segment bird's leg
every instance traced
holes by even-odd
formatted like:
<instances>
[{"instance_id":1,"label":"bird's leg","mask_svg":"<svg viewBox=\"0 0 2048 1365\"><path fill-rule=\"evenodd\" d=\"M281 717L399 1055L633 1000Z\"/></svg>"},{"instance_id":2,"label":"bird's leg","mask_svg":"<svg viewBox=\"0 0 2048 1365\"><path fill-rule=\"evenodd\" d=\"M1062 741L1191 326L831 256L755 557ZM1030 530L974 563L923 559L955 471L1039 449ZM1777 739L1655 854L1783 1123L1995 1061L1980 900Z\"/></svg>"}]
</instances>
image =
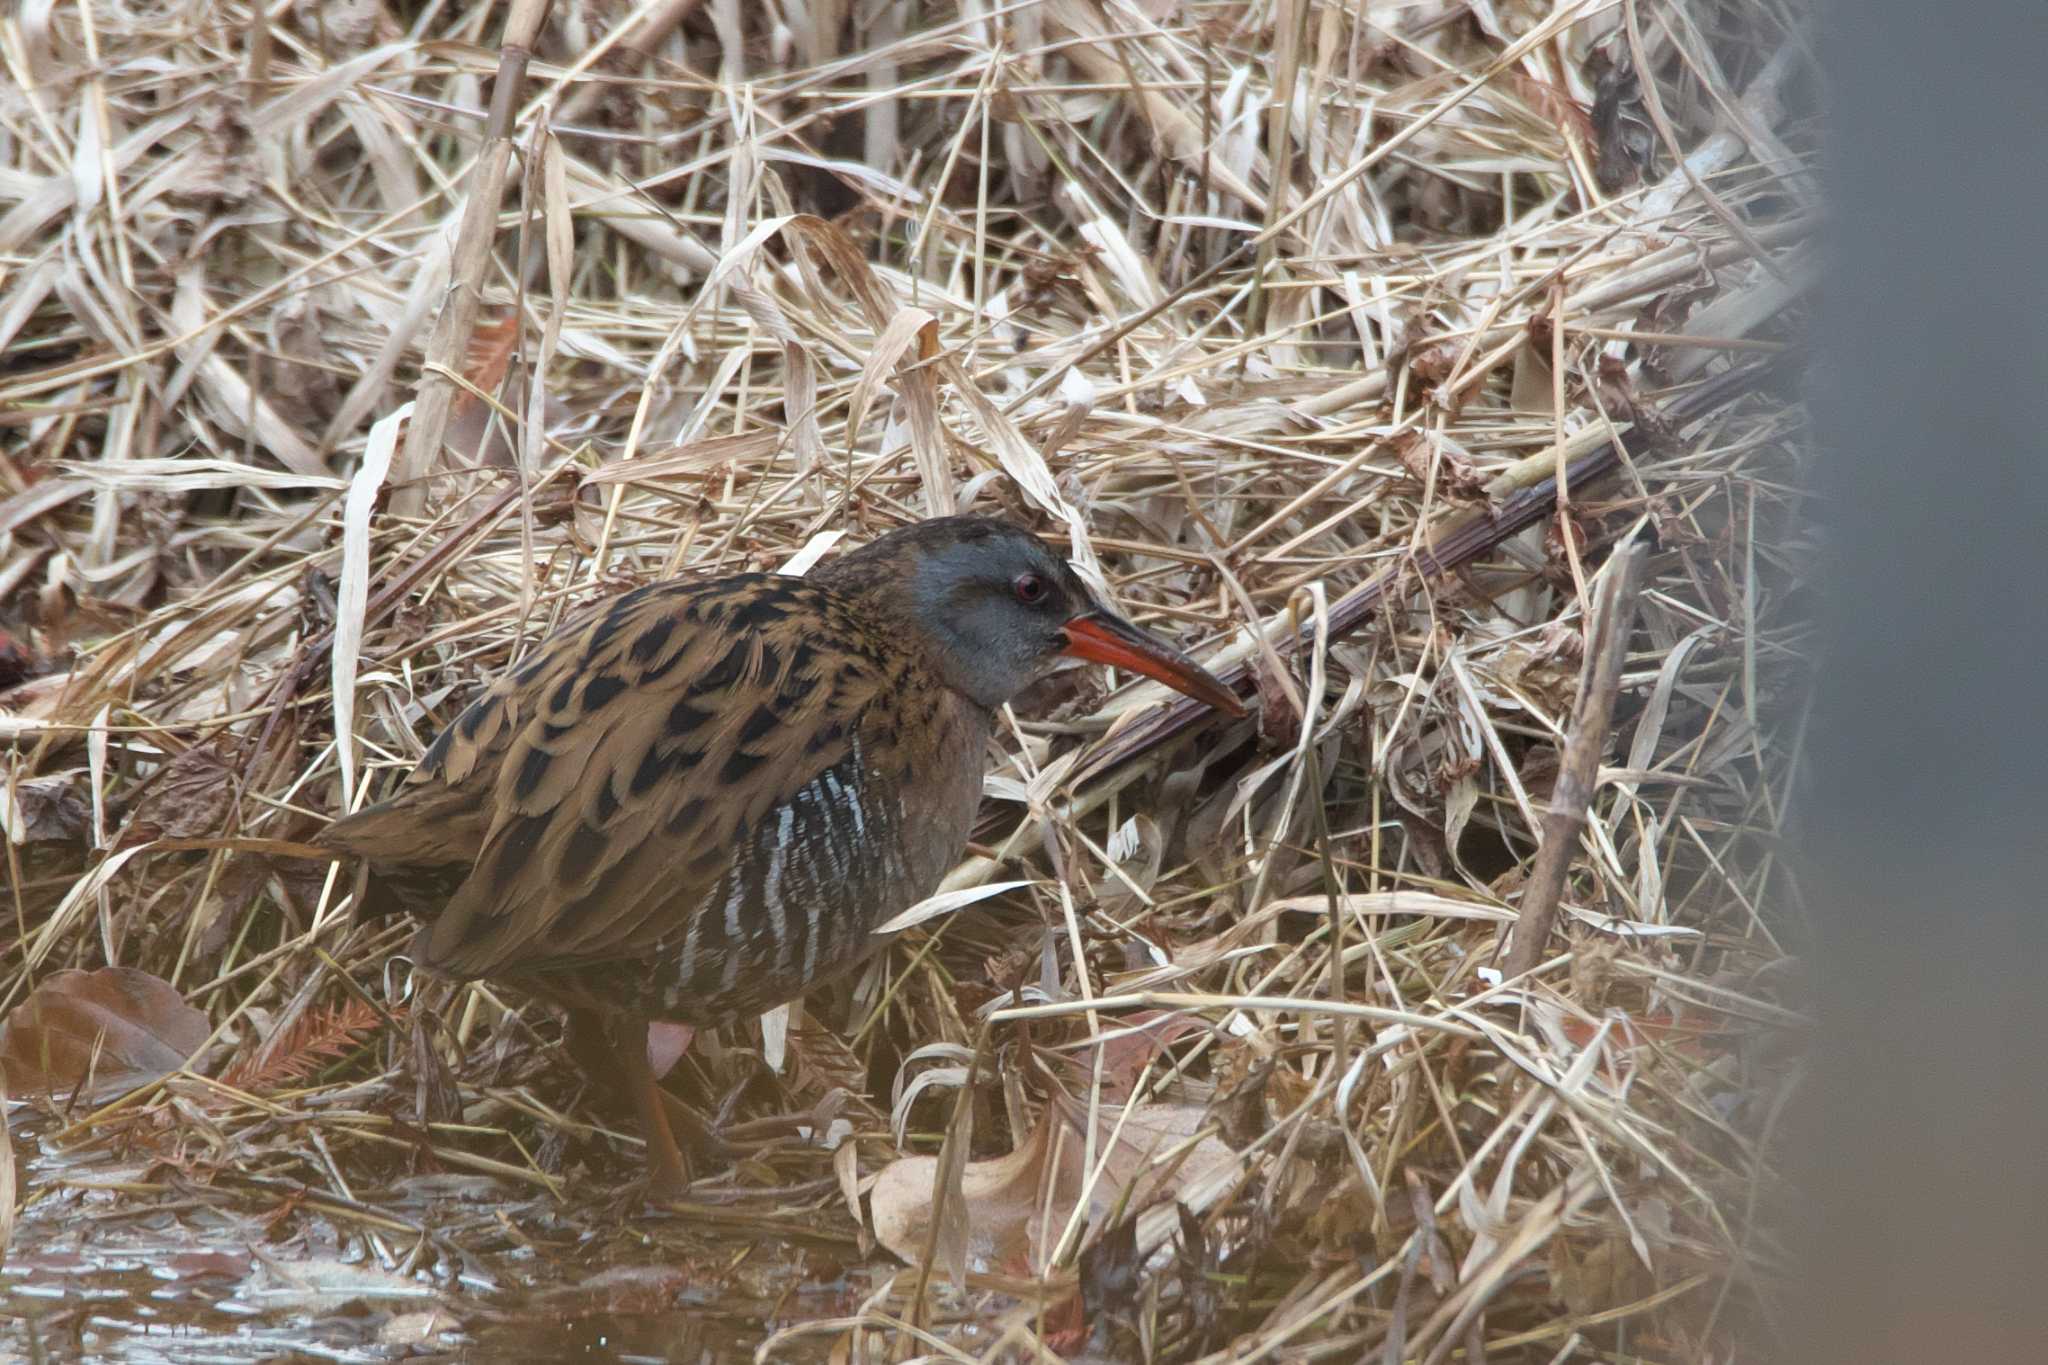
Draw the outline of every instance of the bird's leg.
<instances>
[{"instance_id":1,"label":"bird's leg","mask_svg":"<svg viewBox=\"0 0 2048 1365\"><path fill-rule=\"evenodd\" d=\"M687 1157L707 1163L720 1163L730 1161L738 1155L738 1151L718 1137L714 1126L701 1112L663 1087L660 1096L666 1107L671 1128Z\"/></svg>"},{"instance_id":2,"label":"bird's leg","mask_svg":"<svg viewBox=\"0 0 2048 1365\"><path fill-rule=\"evenodd\" d=\"M681 1167L687 1173L693 1165L730 1160L736 1152L721 1140L701 1113L658 1083L688 1049L696 1030L688 1026L656 1022L636 1027L635 1019L614 1019L587 1008L569 1008L563 1045L585 1076L610 1078L605 1088L622 1093L639 1115L645 1092L637 1089L631 1062L636 1037L640 1038L639 1054L646 1057L656 1099L664 1111L669 1130L682 1156ZM648 1137L650 1169L657 1156L652 1126L642 1119L641 1132Z\"/></svg>"},{"instance_id":3,"label":"bird's leg","mask_svg":"<svg viewBox=\"0 0 2048 1365\"><path fill-rule=\"evenodd\" d=\"M661 1089L647 1053L647 1022L639 1018L611 1016L587 1008L568 1008L564 1046L582 1073L600 1081L607 1090L622 1092L633 1107L646 1148L652 1191L658 1198L681 1194L689 1182L689 1169L668 1123L667 1108L680 1104Z\"/></svg>"},{"instance_id":4,"label":"bird's leg","mask_svg":"<svg viewBox=\"0 0 2048 1365\"><path fill-rule=\"evenodd\" d=\"M612 1034L613 1049L621 1063L646 1146L651 1194L658 1198L674 1198L685 1193L690 1182L688 1166L670 1125L665 1097L649 1059L647 1047L648 1021L640 1016L619 1016Z\"/></svg>"},{"instance_id":5,"label":"bird's leg","mask_svg":"<svg viewBox=\"0 0 2048 1365\"><path fill-rule=\"evenodd\" d=\"M704 1164L729 1160L736 1155L735 1151L718 1137L714 1126L703 1114L664 1087L658 1092L667 1109L669 1121L687 1158ZM649 1026L647 1049L651 1066L657 1078L664 1077L690 1048L696 1030L694 1026L656 1021Z\"/></svg>"},{"instance_id":6,"label":"bird's leg","mask_svg":"<svg viewBox=\"0 0 2048 1365\"><path fill-rule=\"evenodd\" d=\"M615 1090L617 1082L599 1079L614 1075L615 1057L607 1021L599 1012L590 1009L570 1007L565 1012L563 1047L581 1074L595 1081L606 1091Z\"/></svg>"}]
</instances>

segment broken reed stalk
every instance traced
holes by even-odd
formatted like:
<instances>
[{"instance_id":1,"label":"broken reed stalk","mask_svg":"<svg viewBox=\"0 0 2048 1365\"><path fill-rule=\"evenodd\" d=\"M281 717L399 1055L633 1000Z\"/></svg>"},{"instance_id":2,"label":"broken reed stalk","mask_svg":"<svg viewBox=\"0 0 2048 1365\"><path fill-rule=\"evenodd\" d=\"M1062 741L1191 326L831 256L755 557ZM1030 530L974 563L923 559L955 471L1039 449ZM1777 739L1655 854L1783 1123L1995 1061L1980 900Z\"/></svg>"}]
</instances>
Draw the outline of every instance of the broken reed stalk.
<instances>
[{"instance_id":1,"label":"broken reed stalk","mask_svg":"<svg viewBox=\"0 0 2048 1365\"><path fill-rule=\"evenodd\" d=\"M1553 794L1544 816L1541 842L1525 888L1503 975L1509 979L1526 974L1537 965L1555 919L1567 871L1585 825L1610 724L1647 555L1641 541L1633 539L1615 551L1603 575L1587 633L1585 671Z\"/></svg>"},{"instance_id":2,"label":"broken reed stalk","mask_svg":"<svg viewBox=\"0 0 2048 1365\"><path fill-rule=\"evenodd\" d=\"M498 210L514 148L512 122L521 100L532 47L550 0L514 0L506 25L482 150L473 166L470 189L452 257L450 287L427 348L416 403L399 460L391 472L390 512L397 517L415 516L423 509L426 491L423 479L433 471L459 387L451 376L461 368L482 303L484 280L496 232Z\"/></svg>"},{"instance_id":3,"label":"broken reed stalk","mask_svg":"<svg viewBox=\"0 0 2048 1365\"><path fill-rule=\"evenodd\" d=\"M1329 608L1329 637L1338 640L1376 618L1389 594L1412 587L1422 575L1441 578L1470 563L1551 514L1557 505L1561 481L1553 474L1512 490L1499 479L1488 490L1491 501L1482 511L1452 515L1428 535L1428 548L1345 594ZM1071 784L1075 790L1133 762L1187 730L1210 719L1213 713L1202 703L1176 695L1135 722L1120 729L1077 764ZM1780 372L1781 360L1771 359L1727 371L1671 400L1660 416L1674 427L1700 421L1766 384ZM1620 468L1623 442L1619 433L1568 464L1565 486L1583 486ZM1232 688L1253 675L1252 653L1227 664L1210 661L1211 672ZM1291 639L1276 641L1276 649L1298 650L1313 642L1314 623L1304 623ZM1553 451L1542 452L1518 463L1517 470L1553 460Z\"/></svg>"}]
</instances>

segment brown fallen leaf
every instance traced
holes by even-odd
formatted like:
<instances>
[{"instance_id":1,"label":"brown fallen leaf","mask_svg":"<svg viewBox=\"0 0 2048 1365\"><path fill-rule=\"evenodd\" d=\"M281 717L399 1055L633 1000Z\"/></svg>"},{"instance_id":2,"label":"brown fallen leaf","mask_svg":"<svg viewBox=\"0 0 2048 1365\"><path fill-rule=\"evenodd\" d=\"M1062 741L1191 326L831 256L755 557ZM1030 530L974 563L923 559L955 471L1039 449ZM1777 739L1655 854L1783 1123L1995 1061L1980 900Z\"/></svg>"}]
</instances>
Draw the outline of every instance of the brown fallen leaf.
<instances>
[{"instance_id":1,"label":"brown fallen leaf","mask_svg":"<svg viewBox=\"0 0 2048 1365\"><path fill-rule=\"evenodd\" d=\"M11 1011L0 1031L0 1061L14 1095L68 1094L84 1085L84 1095L95 1098L131 1089L181 1068L211 1034L205 1014L186 1003L175 987L148 972L113 966L92 971L72 969L54 974Z\"/></svg>"},{"instance_id":2,"label":"brown fallen leaf","mask_svg":"<svg viewBox=\"0 0 2048 1365\"><path fill-rule=\"evenodd\" d=\"M48 842L83 843L89 840L91 828L91 802L85 779L85 769L79 768L14 782L11 786L0 780L0 836L19 845Z\"/></svg>"},{"instance_id":3,"label":"brown fallen leaf","mask_svg":"<svg viewBox=\"0 0 2048 1365\"><path fill-rule=\"evenodd\" d=\"M1086 1173L1082 1132L1088 1110L1079 1101L1064 1101L1045 1108L1028 1139L1008 1156L966 1163L957 1197L967 1219L966 1265L972 1271L1033 1275L1044 1272L1082 1196ZM1234 1182L1242 1166L1237 1154L1214 1134L1197 1137L1211 1123L1205 1108L1188 1105L1143 1105L1120 1123L1121 1109L1105 1105L1099 1113L1100 1174L1090 1193L1083 1227L1093 1236L1113 1217L1124 1218L1146 1210L1137 1234L1140 1254L1148 1255L1173 1232L1177 1202L1200 1211ZM938 1158L903 1157L883 1169L869 1195L876 1237L890 1250L913 1265L923 1257L930 1237Z\"/></svg>"},{"instance_id":4,"label":"brown fallen leaf","mask_svg":"<svg viewBox=\"0 0 2048 1365\"><path fill-rule=\"evenodd\" d=\"M1143 1261L1138 1240L1138 1219L1133 1216L1119 1219L1083 1250L1079 1260L1080 1291L1084 1324L1095 1332L1101 1332L1121 1322L1135 1339L1139 1302L1143 1287Z\"/></svg>"},{"instance_id":5,"label":"brown fallen leaf","mask_svg":"<svg viewBox=\"0 0 2048 1365\"><path fill-rule=\"evenodd\" d=\"M116 843L120 847L162 838L181 839L210 836L231 830L229 820L237 794L237 774L245 768L248 758L245 746L225 737L188 748L174 757L147 784L131 806Z\"/></svg>"},{"instance_id":6,"label":"brown fallen leaf","mask_svg":"<svg viewBox=\"0 0 2048 1365\"><path fill-rule=\"evenodd\" d=\"M1084 1086L1089 1083L1094 1067L1094 1052L1100 1049L1102 1093L1106 1100L1121 1103L1130 1098L1147 1067L1163 1049L1183 1039L1208 1033L1212 1026L1201 1017L1182 1011L1136 1010L1122 1016L1104 1032L1103 1041L1084 1047L1072 1055L1056 1058L1064 1066L1067 1080Z\"/></svg>"},{"instance_id":7,"label":"brown fallen leaf","mask_svg":"<svg viewBox=\"0 0 2048 1365\"><path fill-rule=\"evenodd\" d=\"M1033 1263L1032 1214L1045 1203L1071 1210L1079 1187L1077 1164L1053 1159L1054 1129L1063 1125L1045 1113L1026 1142L1006 1157L966 1163L958 1198L968 1213L966 1260L970 1270L1028 1273ZM920 1156L897 1159L880 1171L869 1198L877 1240L905 1261L915 1264L923 1257L929 1239L940 1159Z\"/></svg>"}]
</instances>

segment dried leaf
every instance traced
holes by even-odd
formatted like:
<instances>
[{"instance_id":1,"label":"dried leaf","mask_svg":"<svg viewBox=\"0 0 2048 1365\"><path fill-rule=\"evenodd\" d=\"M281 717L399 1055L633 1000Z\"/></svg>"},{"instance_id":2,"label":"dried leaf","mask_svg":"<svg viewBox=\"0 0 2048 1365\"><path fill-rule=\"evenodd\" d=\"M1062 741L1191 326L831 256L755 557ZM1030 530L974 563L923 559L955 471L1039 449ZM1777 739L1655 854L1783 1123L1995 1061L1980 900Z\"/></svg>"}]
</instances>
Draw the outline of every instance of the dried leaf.
<instances>
[{"instance_id":1,"label":"dried leaf","mask_svg":"<svg viewBox=\"0 0 2048 1365\"><path fill-rule=\"evenodd\" d=\"M1081 1253L1079 1264L1082 1307L1085 1321L1098 1334L1112 1322L1135 1322L1143 1264L1138 1241L1138 1219L1134 1216L1120 1219Z\"/></svg>"},{"instance_id":2,"label":"dried leaf","mask_svg":"<svg viewBox=\"0 0 2048 1365\"><path fill-rule=\"evenodd\" d=\"M202 405L224 431L259 442L294 474L319 478L327 473L322 457L228 359L214 352L221 330L214 323L203 271L195 266L180 273L170 310L173 324L185 340L175 348L181 359L197 377Z\"/></svg>"},{"instance_id":3,"label":"dried leaf","mask_svg":"<svg viewBox=\"0 0 2048 1365\"><path fill-rule=\"evenodd\" d=\"M285 490L308 489L335 490L345 486L340 479L318 472L280 471L221 460L189 458L137 459L111 464L92 462L66 463L60 467L76 479L97 488L136 492L179 494L213 489L256 488Z\"/></svg>"},{"instance_id":4,"label":"dried leaf","mask_svg":"<svg viewBox=\"0 0 2048 1365\"><path fill-rule=\"evenodd\" d=\"M899 368L900 389L907 414L913 460L925 489L929 513L934 516L952 515L957 509L958 503L947 458L947 445L940 417L936 373L926 363L940 354L938 323L926 316L914 333L918 348L915 361L907 360ZM911 309L906 314L921 315L921 310Z\"/></svg>"},{"instance_id":5,"label":"dried leaf","mask_svg":"<svg viewBox=\"0 0 2048 1365\"><path fill-rule=\"evenodd\" d=\"M414 1011L410 1019L411 1062L415 1078L415 1114L419 1121L427 1124L457 1122L463 1109L460 1094L448 1063L434 1045L431 1016L425 1011Z\"/></svg>"},{"instance_id":6,"label":"dried leaf","mask_svg":"<svg viewBox=\"0 0 2048 1365\"><path fill-rule=\"evenodd\" d=\"M1079 1203L1087 1174L1079 1125L1086 1122L1085 1107L1057 1102L1043 1111L1028 1140L1008 1156L967 1163L959 1178L958 1195L967 1214L964 1255L970 1270L1036 1275L1046 1269ZM1147 1105L1121 1120L1120 1110L1103 1106L1099 1131L1100 1173L1091 1190L1083 1226L1098 1227L1113 1215L1181 1201L1196 1209L1206 1206L1235 1179L1241 1165L1235 1153L1214 1135L1196 1137L1210 1123L1205 1109L1185 1105ZM883 1245L913 1264L922 1259L929 1236L939 1159L911 1156L893 1162L880 1173L870 1198L876 1234ZM1163 1221L1146 1216L1138 1240L1146 1255L1173 1234L1175 1216L1162 1207Z\"/></svg>"},{"instance_id":7,"label":"dried leaf","mask_svg":"<svg viewBox=\"0 0 2048 1365\"><path fill-rule=\"evenodd\" d=\"M859 1172L858 1143L849 1140L841 1143L833 1152L833 1169L842 1195L865 1244L869 1232L859 1196ZM4 1238L0 1238L0 1250L4 1250Z\"/></svg>"},{"instance_id":8,"label":"dried leaf","mask_svg":"<svg viewBox=\"0 0 2048 1365\"><path fill-rule=\"evenodd\" d=\"M772 453L780 444L780 436L771 430L731 436L704 438L630 458L604 462L582 478L582 485L621 484L657 487L658 481L680 475L704 473L724 465L744 463Z\"/></svg>"},{"instance_id":9,"label":"dried leaf","mask_svg":"<svg viewBox=\"0 0 2048 1365\"><path fill-rule=\"evenodd\" d=\"M1207 1033L1212 1025L1197 1015L1180 1011L1138 1010L1122 1016L1106 1029L1101 1043L1078 1052L1073 1058L1084 1084L1093 1070L1092 1052L1100 1050L1102 1091L1105 1098L1120 1102L1128 1098L1154 1057L1176 1041Z\"/></svg>"},{"instance_id":10,"label":"dried leaf","mask_svg":"<svg viewBox=\"0 0 2048 1365\"><path fill-rule=\"evenodd\" d=\"M966 1163L953 1201L967 1211L964 1253L968 1267L980 1271L998 1268L1028 1274L1033 1261L1030 1226L1043 1194L1042 1183L1056 1174L1066 1182L1052 1194L1060 1207L1071 1208L1079 1187L1078 1171L1056 1171L1051 1156L1056 1120L1044 1116L1025 1144L1006 1157ZM941 1158L920 1156L899 1159L882 1170L870 1194L875 1236L884 1246L912 1265L923 1259L929 1238Z\"/></svg>"},{"instance_id":11,"label":"dried leaf","mask_svg":"<svg viewBox=\"0 0 2048 1365\"><path fill-rule=\"evenodd\" d=\"M470 337L461 372L466 383L454 393L444 445L463 463L509 468L515 463L498 408L479 395L490 395L516 410L518 395L501 392L523 332L523 316L509 307L493 320L480 324Z\"/></svg>"},{"instance_id":12,"label":"dried leaf","mask_svg":"<svg viewBox=\"0 0 2048 1365\"><path fill-rule=\"evenodd\" d=\"M787 1040L790 1026L791 1004L786 1002L767 1010L760 1017L763 1059L771 1072L781 1073L787 1054Z\"/></svg>"},{"instance_id":13,"label":"dried leaf","mask_svg":"<svg viewBox=\"0 0 2048 1365\"><path fill-rule=\"evenodd\" d=\"M18 845L47 842L78 843L87 840L91 827L90 799L81 791L83 769L71 769L38 778L19 779L10 784L0 775L0 835Z\"/></svg>"},{"instance_id":14,"label":"dried leaf","mask_svg":"<svg viewBox=\"0 0 2048 1365\"><path fill-rule=\"evenodd\" d=\"M230 1303L239 1303L244 1311L285 1312L331 1315L357 1301L373 1303L436 1298L436 1290L407 1276L370 1266L332 1259L264 1261L253 1283L245 1283Z\"/></svg>"},{"instance_id":15,"label":"dried leaf","mask_svg":"<svg viewBox=\"0 0 2048 1365\"><path fill-rule=\"evenodd\" d=\"M1587 112L1568 92L1549 82L1537 79L1517 70L1502 73L1504 79L1520 98L1545 120L1562 128L1568 126L1580 137L1590 142L1594 137L1594 122Z\"/></svg>"},{"instance_id":16,"label":"dried leaf","mask_svg":"<svg viewBox=\"0 0 2048 1365\"><path fill-rule=\"evenodd\" d=\"M1439 495L1455 501L1475 501L1484 495L1487 480L1479 474L1469 453L1459 444L1440 433L1411 432L1394 442L1393 450L1403 467L1416 484L1426 487L1434 486Z\"/></svg>"},{"instance_id":17,"label":"dried leaf","mask_svg":"<svg viewBox=\"0 0 2048 1365\"><path fill-rule=\"evenodd\" d=\"M655 1021L648 1025L647 1049L651 1067L656 1078L665 1077L688 1050L694 1040L696 1030L694 1026Z\"/></svg>"},{"instance_id":18,"label":"dried leaf","mask_svg":"<svg viewBox=\"0 0 2048 1365\"><path fill-rule=\"evenodd\" d=\"M1595 103L1590 118L1598 149L1595 175L1603 190L1613 194L1649 174L1654 167L1656 148L1655 132L1643 99L1641 83L1632 63L1624 59L1613 64L1597 78Z\"/></svg>"},{"instance_id":19,"label":"dried leaf","mask_svg":"<svg viewBox=\"0 0 2048 1365\"><path fill-rule=\"evenodd\" d=\"M211 1034L205 1014L186 1003L177 989L157 976L132 968L112 967L89 971L71 969L54 974L11 1011L0 1034L0 1062L16 1095L67 1094L91 1081L85 1092L91 1098L134 1088L182 1068Z\"/></svg>"},{"instance_id":20,"label":"dried leaf","mask_svg":"<svg viewBox=\"0 0 2048 1365\"><path fill-rule=\"evenodd\" d=\"M177 755L135 800L122 827L119 843L123 846L162 838L187 839L221 834L233 805L241 754L229 737L195 746Z\"/></svg>"}]
</instances>

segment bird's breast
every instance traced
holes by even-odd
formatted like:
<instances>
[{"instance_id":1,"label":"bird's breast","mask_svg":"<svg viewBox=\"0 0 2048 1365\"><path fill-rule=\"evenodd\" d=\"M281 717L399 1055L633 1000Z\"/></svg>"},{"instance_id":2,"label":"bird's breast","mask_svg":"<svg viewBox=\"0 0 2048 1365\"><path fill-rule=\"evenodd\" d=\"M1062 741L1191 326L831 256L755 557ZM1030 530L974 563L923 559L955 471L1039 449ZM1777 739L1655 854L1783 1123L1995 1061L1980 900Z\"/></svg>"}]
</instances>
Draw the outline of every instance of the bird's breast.
<instances>
[{"instance_id":1,"label":"bird's breast","mask_svg":"<svg viewBox=\"0 0 2048 1365\"><path fill-rule=\"evenodd\" d=\"M927 707L896 708L857 727L845 758L812 776L747 831L727 871L678 936L660 950L665 999L657 1012L671 1017L722 1016L775 1005L862 959L878 946L873 932L882 922L931 893L962 854L979 802L989 721L985 711L948 690Z\"/></svg>"}]
</instances>

